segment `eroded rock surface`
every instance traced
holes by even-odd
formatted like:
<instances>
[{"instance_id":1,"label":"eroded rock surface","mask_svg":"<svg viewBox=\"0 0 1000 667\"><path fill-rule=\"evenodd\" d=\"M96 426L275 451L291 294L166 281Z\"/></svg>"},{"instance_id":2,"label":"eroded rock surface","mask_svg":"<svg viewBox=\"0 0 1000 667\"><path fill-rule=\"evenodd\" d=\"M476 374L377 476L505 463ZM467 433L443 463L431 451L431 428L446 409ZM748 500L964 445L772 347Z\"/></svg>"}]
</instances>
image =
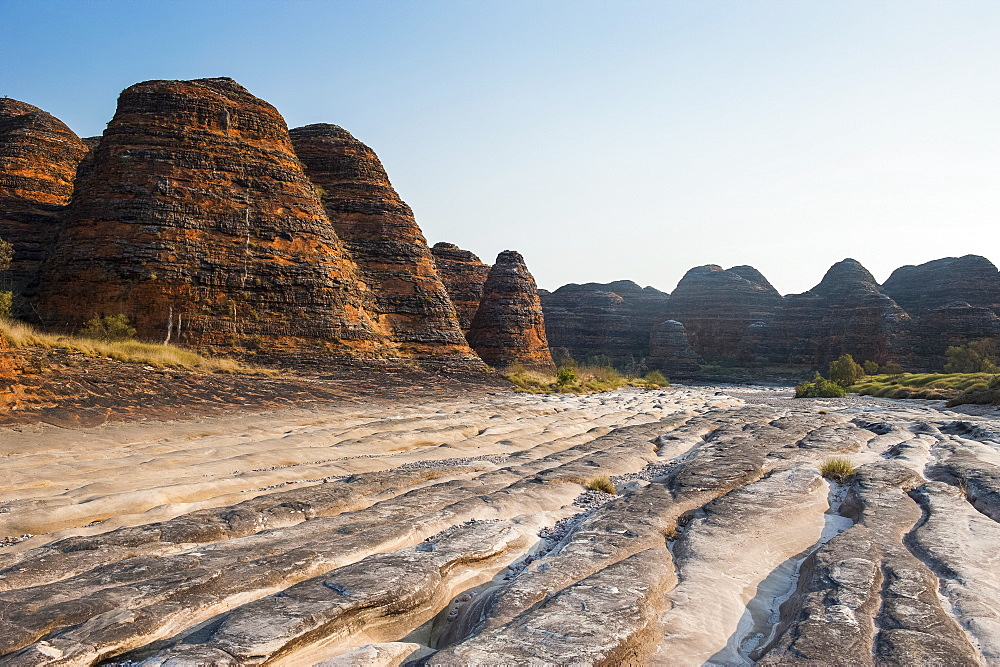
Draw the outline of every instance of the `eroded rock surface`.
<instances>
[{"instance_id":1,"label":"eroded rock surface","mask_svg":"<svg viewBox=\"0 0 1000 667\"><path fill-rule=\"evenodd\" d=\"M223 349L259 350L273 354L306 353L356 357L391 354L393 345L379 332L373 298L342 242L337 237L312 184L303 172L280 113L229 78L186 81L150 81L133 85L121 94L115 116L81 172L64 229L44 268L38 310L43 323L70 331L94 315L124 314L131 318L141 338Z\"/></svg>"},{"instance_id":2,"label":"eroded rock surface","mask_svg":"<svg viewBox=\"0 0 1000 667\"><path fill-rule=\"evenodd\" d=\"M536 284L520 253L508 250L500 253L490 271L483 288L483 296L467 336L470 345L486 363L496 368L504 368L517 364L543 369L553 369L554 365L547 341L543 313Z\"/></svg>"},{"instance_id":3,"label":"eroded rock surface","mask_svg":"<svg viewBox=\"0 0 1000 667\"><path fill-rule=\"evenodd\" d=\"M153 665L346 664L844 664L994 664L1000 654L997 497L1000 462L1000 417L964 415L887 399L792 400L786 390L675 389L649 392L630 390L590 396L494 396L356 408L327 408L197 422L121 424L83 431L37 427L19 433L0 492L0 531L36 535L0 550L0 665L89 665L105 660ZM831 456L845 456L857 467L855 477L837 485L819 476L818 467ZM607 474L619 494L586 491L583 483Z\"/></svg>"},{"instance_id":4,"label":"eroded rock surface","mask_svg":"<svg viewBox=\"0 0 1000 667\"><path fill-rule=\"evenodd\" d=\"M437 273L431 253L409 206L398 197L376 153L341 127L330 124L315 124L290 130L290 135L297 155L304 165L306 174L319 190L323 205L339 237L343 240L360 269L361 275L373 293L380 328L397 344L404 357L476 360L475 355L465 341L449 296Z\"/></svg>"},{"instance_id":5,"label":"eroded rock surface","mask_svg":"<svg viewBox=\"0 0 1000 667\"><path fill-rule=\"evenodd\" d=\"M36 279L42 261L52 246L59 231L62 211L70 200L77 168L88 147L61 121L34 106L10 98L1 98L0 103L0 238L13 244L14 253L10 268L0 272L0 291L13 291L16 297L15 307L21 311L26 291Z\"/></svg>"},{"instance_id":6,"label":"eroded rock surface","mask_svg":"<svg viewBox=\"0 0 1000 667\"><path fill-rule=\"evenodd\" d=\"M895 270L882 286L885 292L913 317L957 301L969 303L973 306L988 308L1000 315L1000 272L987 258L976 255L968 255L958 258L952 257L935 260L918 265L903 266Z\"/></svg>"}]
</instances>

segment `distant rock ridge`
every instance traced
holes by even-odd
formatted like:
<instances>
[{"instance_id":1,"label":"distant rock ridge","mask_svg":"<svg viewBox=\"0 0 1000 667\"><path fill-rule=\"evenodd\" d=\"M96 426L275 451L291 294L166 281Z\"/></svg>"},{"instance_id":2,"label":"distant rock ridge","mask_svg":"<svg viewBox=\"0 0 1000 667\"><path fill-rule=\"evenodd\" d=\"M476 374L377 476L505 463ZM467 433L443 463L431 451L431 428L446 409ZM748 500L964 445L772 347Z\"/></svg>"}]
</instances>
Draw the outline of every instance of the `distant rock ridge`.
<instances>
[{"instance_id":1,"label":"distant rock ridge","mask_svg":"<svg viewBox=\"0 0 1000 667\"><path fill-rule=\"evenodd\" d=\"M958 258L951 257L935 260L918 265L903 266L895 270L882 286L884 291L912 316L916 317L924 313L957 301L965 302L972 306L988 308L1000 316L1000 271L985 257L974 255L966 255Z\"/></svg>"},{"instance_id":2,"label":"distant rock ridge","mask_svg":"<svg viewBox=\"0 0 1000 667\"><path fill-rule=\"evenodd\" d=\"M820 368L844 354L851 354L857 361L870 360L881 364L906 355L905 345L911 322L909 315L884 293L869 271L854 259L849 258L833 265L817 286L804 293L786 296L776 314L755 332L756 351L772 363L798 365Z\"/></svg>"},{"instance_id":3,"label":"distant rock ridge","mask_svg":"<svg viewBox=\"0 0 1000 667\"><path fill-rule=\"evenodd\" d=\"M9 98L0 98L0 237L13 245L14 253L10 268L0 272L0 291L13 291L16 297L15 308L25 309L24 298L29 296L41 264L58 233L63 209L70 201L78 165L88 149L86 145L61 121L32 105Z\"/></svg>"},{"instance_id":4,"label":"distant rock ridge","mask_svg":"<svg viewBox=\"0 0 1000 667\"><path fill-rule=\"evenodd\" d=\"M146 81L123 91L115 115L81 173L63 231L45 266L37 310L46 324L71 331L95 314L124 314L132 318L141 338L226 350L260 349L275 354L314 353L353 357L392 355L394 345L379 331L373 296L333 228L293 149L285 123L278 111L227 77L185 81Z\"/></svg>"},{"instance_id":5,"label":"distant rock ridge","mask_svg":"<svg viewBox=\"0 0 1000 667\"><path fill-rule=\"evenodd\" d=\"M567 284L552 292L540 291L549 343L557 356L568 356L581 363L591 363L599 358L607 357L616 365L639 371L645 368L650 354L650 333L656 323L663 319L668 298L667 294L651 287L642 288L632 281L622 280L608 283Z\"/></svg>"},{"instance_id":6,"label":"distant rock ridge","mask_svg":"<svg viewBox=\"0 0 1000 667\"><path fill-rule=\"evenodd\" d=\"M749 325L771 319L781 304L783 298L758 271L748 266L738 266L727 270L717 265L706 265L691 269L683 276L667 302L665 317L683 323L694 351L707 361L747 361L750 352L745 341Z\"/></svg>"},{"instance_id":7,"label":"distant rock ridge","mask_svg":"<svg viewBox=\"0 0 1000 667\"><path fill-rule=\"evenodd\" d=\"M434 260L410 208L398 197L376 153L341 127L330 124L314 124L290 130L292 142L309 178L320 192L322 202L337 234L349 249L374 297L380 330L398 345L401 355L417 357L455 357L478 360L466 343L454 307L436 270Z\"/></svg>"},{"instance_id":8,"label":"distant rock ridge","mask_svg":"<svg viewBox=\"0 0 1000 667\"><path fill-rule=\"evenodd\" d=\"M502 369L519 363L532 368L548 370L555 367L548 345L542 308L536 284L520 252L505 250L499 254L484 284L483 296L469 331L468 340L472 347L487 364Z\"/></svg>"},{"instance_id":9,"label":"distant rock ridge","mask_svg":"<svg viewBox=\"0 0 1000 667\"><path fill-rule=\"evenodd\" d=\"M482 262L479 257L470 251L461 249L457 245L440 241L430 248L437 272L445 287L455 308L460 326L464 334L468 333L482 297L484 284L489 274L490 267Z\"/></svg>"}]
</instances>

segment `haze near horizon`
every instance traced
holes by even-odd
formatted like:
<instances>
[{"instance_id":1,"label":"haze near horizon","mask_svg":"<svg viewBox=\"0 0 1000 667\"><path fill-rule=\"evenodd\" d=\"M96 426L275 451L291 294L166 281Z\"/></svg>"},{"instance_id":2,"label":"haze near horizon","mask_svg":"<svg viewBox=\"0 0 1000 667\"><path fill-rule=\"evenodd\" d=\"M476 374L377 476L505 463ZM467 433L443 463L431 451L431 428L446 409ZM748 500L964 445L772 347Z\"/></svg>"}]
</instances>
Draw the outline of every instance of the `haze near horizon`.
<instances>
[{"instance_id":1,"label":"haze near horizon","mask_svg":"<svg viewBox=\"0 0 1000 667\"><path fill-rule=\"evenodd\" d=\"M0 2L0 58L8 65L0 75L0 93L35 105L60 118L82 137L101 134L122 89L141 80L230 76L281 110L290 127L319 122L340 124L378 152L398 193L410 204L429 242L450 241L490 261L506 248L521 250L541 287L627 279L670 292L687 269L701 264L754 265L784 294L814 287L832 263L853 256L883 281L895 267L974 252L998 262L996 213L1000 208L1000 130L993 116L1000 105L1000 4L989 2L561 2L211 2Z\"/></svg>"}]
</instances>

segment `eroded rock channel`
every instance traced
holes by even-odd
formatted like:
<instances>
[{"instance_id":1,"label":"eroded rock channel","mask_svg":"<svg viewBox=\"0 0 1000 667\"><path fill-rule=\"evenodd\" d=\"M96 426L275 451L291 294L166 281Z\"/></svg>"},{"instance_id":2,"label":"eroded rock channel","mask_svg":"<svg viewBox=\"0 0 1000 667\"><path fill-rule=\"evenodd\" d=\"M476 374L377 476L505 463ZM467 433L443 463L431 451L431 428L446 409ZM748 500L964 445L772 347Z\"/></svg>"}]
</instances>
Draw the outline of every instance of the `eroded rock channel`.
<instances>
[{"instance_id":1,"label":"eroded rock channel","mask_svg":"<svg viewBox=\"0 0 1000 667\"><path fill-rule=\"evenodd\" d=\"M395 406L324 408L182 422L116 424L77 430L38 426L0 431L6 475L0 487L0 559L0 665L141 665L796 664L999 664L1000 655L1000 417L949 412L933 403L866 399L793 401L785 391L761 389L678 388L581 396L492 395ZM847 457L858 471L850 482L833 485L817 473L823 460ZM618 493L588 490L585 485L606 474Z\"/></svg>"}]
</instances>

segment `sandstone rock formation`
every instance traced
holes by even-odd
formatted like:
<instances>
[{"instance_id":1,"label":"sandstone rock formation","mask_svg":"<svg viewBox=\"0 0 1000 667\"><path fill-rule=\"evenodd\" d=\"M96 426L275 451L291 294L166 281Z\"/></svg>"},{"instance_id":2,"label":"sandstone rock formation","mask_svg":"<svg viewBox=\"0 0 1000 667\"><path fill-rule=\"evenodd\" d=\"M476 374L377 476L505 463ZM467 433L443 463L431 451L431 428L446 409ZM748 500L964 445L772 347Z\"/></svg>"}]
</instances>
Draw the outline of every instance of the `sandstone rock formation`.
<instances>
[{"instance_id":1,"label":"sandstone rock formation","mask_svg":"<svg viewBox=\"0 0 1000 667\"><path fill-rule=\"evenodd\" d=\"M552 292L540 292L549 346L556 351L565 350L570 357L582 363L593 361L596 357L609 358L615 366L635 368L645 364L650 354L650 334L655 324L662 320L669 295L651 287L641 288L633 281L623 280L610 283L567 284Z\"/></svg>"},{"instance_id":2,"label":"sandstone rock formation","mask_svg":"<svg viewBox=\"0 0 1000 667\"><path fill-rule=\"evenodd\" d=\"M504 368L518 363L530 367L550 370L554 365L547 341L542 307L535 282L519 252L507 250L500 253L490 271L483 289L483 296L467 337L470 345L486 363L496 368Z\"/></svg>"},{"instance_id":3,"label":"sandstone rock formation","mask_svg":"<svg viewBox=\"0 0 1000 667\"><path fill-rule=\"evenodd\" d=\"M967 255L959 258L952 257L935 260L919 265L908 265L896 269L882 286L883 290L913 317L954 302L965 302L975 307L989 308L1000 316L1000 272L987 258L975 255Z\"/></svg>"},{"instance_id":4,"label":"sandstone rock formation","mask_svg":"<svg viewBox=\"0 0 1000 667\"><path fill-rule=\"evenodd\" d=\"M11 410L16 404L19 393L18 380L21 373L20 366L12 355L8 344L4 336L0 332L0 410Z\"/></svg>"},{"instance_id":5,"label":"sandstone rock formation","mask_svg":"<svg viewBox=\"0 0 1000 667\"><path fill-rule=\"evenodd\" d=\"M71 198L77 166L88 149L79 138L61 121L34 106L4 97L0 101L0 237L14 246L13 260L8 270L0 271L0 291L14 291L17 306L21 306L26 291L36 278L41 263L54 241L59 229L61 212Z\"/></svg>"},{"instance_id":6,"label":"sandstone rock formation","mask_svg":"<svg viewBox=\"0 0 1000 667\"><path fill-rule=\"evenodd\" d=\"M650 334L649 341L649 367L664 372L670 379L687 379L696 377L700 369L701 359L694 351L690 344L683 324L675 320L666 320L655 326Z\"/></svg>"},{"instance_id":7,"label":"sandstone rock formation","mask_svg":"<svg viewBox=\"0 0 1000 667\"><path fill-rule=\"evenodd\" d=\"M447 291L438 276L431 253L410 209L395 192L382 165L374 151L339 126L328 124L315 124L289 130L296 153L304 165L306 174L319 191L323 205L337 234L349 249L374 297L380 328L398 345L401 355L418 357L475 358L465 341Z\"/></svg>"},{"instance_id":8,"label":"sandstone rock formation","mask_svg":"<svg viewBox=\"0 0 1000 667\"><path fill-rule=\"evenodd\" d=\"M431 249L437 272L447 291L458 315L459 323L463 333L467 334L483 295L483 287L489 274L490 267L482 262L478 256L451 243L438 242Z\"/></svg>"},{"instance_id":9,"label":"sandstone rock formation","mask_svg":"<svg viewBox=\"0 0 1000 667\"><path fill-rule=\"evenodd\" d=\"M70 330L96 314L130 316L141 338L226 349L259 349L274 353L311 353L359 356L391 353L391 346L379 332L371 294L330 223L313 187L302 171L280 113L229 78L184 81L150 81L133 85L120 95L117 112L81 173L63 232L46 265L38 306L44 324Z\"/></svg>"},{"instance_id":10,"label":"sandstone rock formation","mask_svg":"<svg viewBox=\"0 0 1000 667\"><path fill-rule=\"evenodd\" d=\"M909 353L907 348L908 330L912 324L910 316L884 293L871 274L856 260L846 259L831 267L817 286L805 293L786 296L774 317L753 331L758 353L774 363L803 365L820 369L843 354L851 354L857 361L870 360L880 363L906 357Z\"/></svg>"},{"instance_id":11,"label":"sandstone rock formation","mask_svg":"<svg viewBox=\"0 0 1000 667\"><path fill-rule=\"evenodd\" d=\"M694 351L707 361L742 361L753 360L746 341L751 324L771 319L782 301L781 296L757 270L748 266L739 266L726 270L716 265L706 265L688 270L668 299L666 317L683 323Z\"/></svg>"}]
</instances>

